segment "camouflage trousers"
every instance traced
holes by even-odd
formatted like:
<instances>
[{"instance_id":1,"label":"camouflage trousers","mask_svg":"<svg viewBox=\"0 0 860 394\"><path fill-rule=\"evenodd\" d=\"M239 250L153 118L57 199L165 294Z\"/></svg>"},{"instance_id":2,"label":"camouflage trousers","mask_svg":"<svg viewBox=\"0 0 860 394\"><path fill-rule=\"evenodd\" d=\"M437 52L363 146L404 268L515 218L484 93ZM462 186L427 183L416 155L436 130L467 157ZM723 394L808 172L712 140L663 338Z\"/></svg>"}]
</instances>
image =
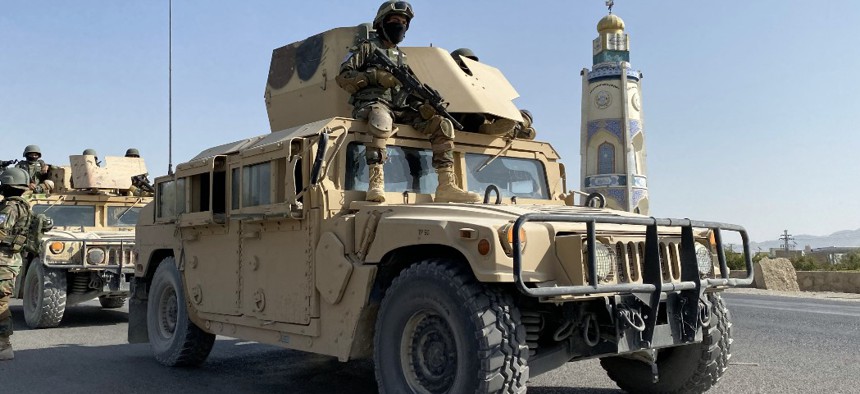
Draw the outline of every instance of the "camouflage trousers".
<instances>
[{"instance_id":1,"label":"camouflage trousers","mask_svg":"<svg viewBox=\"0 0 860 394\"><path fill-rule=\"evenodd\" d=\"M14 266L0 265L0 336L10 336L13 332L13 328L11 312L9 309L9 302L12 295L15 279L19 271L19 266ZM3 264L3 256L0 256L0 264Z\"/></svg>"},{"instance_id":2,"label":"camouflage trousers","mask_svg":"<svg viewBox=\"0 0 860 394\"><path fill-rule=\"evenodd\" d=\"M357 103L353 112L353 118L367 121L373 105L383 105L393 120L402 124L408 124L427 135L431 144L432 154L432 166L437 169L453 166L454 130L448 120L436 114L429 119L423 119L417 111L410 109L394 113L386 103L378 102L361 104ZM368 157L368 164L372 164L369 157L388 157L384 152L373 152L373 150L381 149L366 143L366 157ZM379 135L378 138L387 138L391 135ZM368 129L373 133L376 130L372 127Z\"/></svg>"}]
</instances>

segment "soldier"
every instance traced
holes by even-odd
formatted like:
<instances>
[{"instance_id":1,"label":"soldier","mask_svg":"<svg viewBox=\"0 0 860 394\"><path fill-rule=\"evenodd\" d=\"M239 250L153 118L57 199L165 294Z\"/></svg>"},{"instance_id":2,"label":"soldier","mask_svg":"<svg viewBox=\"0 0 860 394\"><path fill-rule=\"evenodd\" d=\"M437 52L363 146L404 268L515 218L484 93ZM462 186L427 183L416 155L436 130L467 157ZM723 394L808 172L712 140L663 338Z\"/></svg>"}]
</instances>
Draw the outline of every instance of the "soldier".
<instances>
[{"instance_id":1,"label":"soldier","mask_svg":"<svg viewBox=\"0 0 860 394\"><path fill-rule=\"evenodd\" d=\"M54 187L53 181L47 179L50 166L40 159L42 155L39 146L35 145L29 145L25 147L23 154L25 161L21 161L16 164L16 167L22 169L27 173L30 180L28 188L32 193L49 193Z\"/></svg>"},{"instance_id":2,"label":"soldier","mask_svg":"<svg viewBox=\"0 0 860 394\"><path fill-rule=\"evenodd\" d=\"M140 154L138 149L134 148L130 148L126 150L125 157L134 158L140 158Z\"/></svg>"},{"instance_id":3,"label":"soldier","mask_svg":"<svg viewBox=\"0 0 860 394\"><path fill-rule=\"evenodd\" d=\"M0 204L0 360L10 360L14 358L10 337L13 332L11 313L8 305L16 277L22 263L21 252L26 244L31 216L30 206L20 196L28 190L29 178L24 170L16 167L5 170L0 176L0 194L4 195L4 199Z\"/></svg>"},{"instance_id":4,"label":"soldier","mask_svg":"<svg viewBox=\"0 0 860 394\"><path fill-rule=\"evenodd\" d=\"M82 155L90 155L94 157L94 162L97 167L101 167L101 163L98 159L98 155L95 149L87 148L82 153Z\"/></svg>"},{"instance_id":5,"label":"soldier","mask_svg":"<svg viewBox=\"0 0 860 394\"><path fill-rule=\"evenodd\" d=\"M409 124L428 135L431 143L433 154L432 162L438 177L438 185L435 195L436 202L477 202L482 199L478 194L462 190L455 183L453 154L454 128L451 121L437 114L431 105L416 103L407 103L409 108L393 108L393 99L399 92L401 83L391 74L369 60L376 49L380 47L396 64L405 65L405 54L396 46L402 41L414 15L411 5L405 1L389 1L380 5L373 24L378 36L363 42L352 49L350 54L341 66L340 72L336 79L338 85L350 93L354 119L368 120L368 127L373 139L365 145L366 162L369 168L369 186L366 197L368 201L385 202L383 163L387 160L386 142L396 131L393 121Z\"/></svg>"}]
</instances>

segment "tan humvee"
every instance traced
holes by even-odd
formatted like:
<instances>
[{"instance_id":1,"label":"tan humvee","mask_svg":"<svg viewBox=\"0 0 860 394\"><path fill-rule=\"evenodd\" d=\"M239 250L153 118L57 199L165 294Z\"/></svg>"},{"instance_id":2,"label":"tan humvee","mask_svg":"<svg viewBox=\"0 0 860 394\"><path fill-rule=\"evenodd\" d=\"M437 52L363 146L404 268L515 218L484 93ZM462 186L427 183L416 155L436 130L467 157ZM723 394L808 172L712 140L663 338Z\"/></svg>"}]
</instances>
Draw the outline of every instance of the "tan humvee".
<instances>
[{"instance_id":1,"label":"tan humvee","mask_svg":"<svg viewBox=\"0 0 860 394\"><path fill-rule=\"evenodd\" d=\"M741 227L716 223L651 218L597 207L574 205L573 193L566 192L565 169L549 143L474 132L459 132L456 137L456 169L462 188L486 194L484 204L432 203L436 184L427 137L404 124L389 142L389 160L385 164L387 205L364 202L367 177L362 143L368 139L366 124L349 118L348 96L332 82L350 45L368 35L366 27L335 29L274 51L265 98L273 132L214 147L178 166L175 174L155 179L156 199L142 211L135 238L139 253L130 305L129 342L150 342L156 359L170 366L195 365L204 362L217 334L337 357L341 361L373 357L380 392L524 393L527 379L572 361L600 357L610 376L623 387L667 391L703 391L713 385L728 365L731 323L718 291L751 282L751 270L746 279L729 279L721 242L721 231L745 232ZM512 100L517 94L497 68L471 61L465 71L441 48L403 48L417 76L449 98L451 113L484 115L487 119L521 120Z\"/></svg>"},{"instance_id":2,"label":"tan humvee","mask_svg":"<svg viewBox=\"0 0 860 394\"><path fill-rule=\"evenodd\" d=\"M52 166L49 175L55 186L52 194L32 194L28 200L34 213L47 215L53 223L53 228L42 236L40 252L27 254L13 293L13 297L22 298L25 320L31 328L54 327L60 324L66 307L97 298L104 308L121 308L128 296L136 254L134 250L134 228L140 211L153 197L133 193L132 177L147 173L143 158L106 157L104 167L98 167L94 155L70 155L70 166Z\"/></svg>"}]
</instances>

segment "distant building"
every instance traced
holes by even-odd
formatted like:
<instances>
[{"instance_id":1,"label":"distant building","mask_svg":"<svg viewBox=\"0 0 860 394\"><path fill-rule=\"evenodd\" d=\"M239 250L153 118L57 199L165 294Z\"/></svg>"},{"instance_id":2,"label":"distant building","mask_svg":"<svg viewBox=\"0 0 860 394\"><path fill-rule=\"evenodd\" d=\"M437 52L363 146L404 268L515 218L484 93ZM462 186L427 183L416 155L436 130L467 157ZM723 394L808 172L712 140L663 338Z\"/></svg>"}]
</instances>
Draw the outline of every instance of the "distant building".
<instances>
[{"instance_id":1,"label":"distant building","mask_svg":"<svg viewBox=\"0 0 860 394\"><path fill-rule=\"evenodd\" d=\"M792 259L801 257L804 255L804 251L798 250L786 250L783 248L769 248L769 256L773 258L783 258Z\"/></svg>"},{"instance_id":2,"label":"distant building","mask_svg":"<svg viewBox=\"0 0 860 394\"><path fill-rule=\"evenodd\" d=\"M851 253L860 252L860 247L823 247L825 248L810 249L806 254L816 262L822 264L839 264L844 256Z\"/></svg>"}]
</instances>

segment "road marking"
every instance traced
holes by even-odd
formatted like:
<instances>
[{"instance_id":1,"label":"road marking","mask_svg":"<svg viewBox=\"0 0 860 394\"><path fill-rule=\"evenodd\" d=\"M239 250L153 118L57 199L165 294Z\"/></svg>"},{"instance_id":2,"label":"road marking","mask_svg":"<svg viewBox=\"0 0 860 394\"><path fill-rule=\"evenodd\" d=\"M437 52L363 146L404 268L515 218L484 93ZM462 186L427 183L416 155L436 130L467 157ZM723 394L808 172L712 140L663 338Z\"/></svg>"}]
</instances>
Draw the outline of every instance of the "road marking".
<instances>
[{"instance_id":1,"label":"road marking","mask_svg":"<svg viewBox=\"0 0 860 394\"><path fill-rule=\"evenodd\" d=\"M736 307L746 307L763 309L767 309L796 312L802 312L820 314L844 316L856 317L860 317L860 312L854 312L832 311L820 309L813 310L802 307L785 307L770 305L762 305L754 301L752 302L747 300L741 301L737 300L733 300L728 303L729 308ZM764 301L760 303L772 303L767 301ZM820 308L824 306L813 306ZM779 303L781 302L775 301L773 303ZM791 305L791 303L782 303L787 304Z\"/></svg>"}]
</instances>

